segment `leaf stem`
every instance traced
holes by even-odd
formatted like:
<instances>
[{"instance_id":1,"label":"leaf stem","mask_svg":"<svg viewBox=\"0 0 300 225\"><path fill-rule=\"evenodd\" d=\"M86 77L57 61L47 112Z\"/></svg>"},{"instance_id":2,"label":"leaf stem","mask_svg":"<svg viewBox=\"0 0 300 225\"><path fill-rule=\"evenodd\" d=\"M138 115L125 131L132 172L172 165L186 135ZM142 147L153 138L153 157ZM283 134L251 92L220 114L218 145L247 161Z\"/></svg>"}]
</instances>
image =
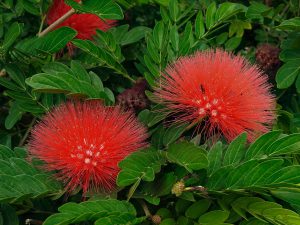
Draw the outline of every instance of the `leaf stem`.
<instances>
[{"instance_id":1,"label":"leaf stem","mask_svg":"<svg viewBox=\"0 0 300 225\"><path fill-rule=\"evenodd\" d=\"M140 199L139 201L138 199L138 201L142 207L146 217L149 218L153 217L152 216L152 215L149 210L148 207L144 201Z\"/></svg>"},{"instance_id":2,"label":"leaf stem","mask_svg":"<svg viewBox=\"0 0 300 225\"><path fill-rule=\"evenodd\" d=\"M66 13L58 19L44 30L43 31L38 33L38 37L41 37L45 35L56 28L59 25L74 14L76 13L75 9L71 8L73 9L71 9Z\"/></svg>"}]
</instances>

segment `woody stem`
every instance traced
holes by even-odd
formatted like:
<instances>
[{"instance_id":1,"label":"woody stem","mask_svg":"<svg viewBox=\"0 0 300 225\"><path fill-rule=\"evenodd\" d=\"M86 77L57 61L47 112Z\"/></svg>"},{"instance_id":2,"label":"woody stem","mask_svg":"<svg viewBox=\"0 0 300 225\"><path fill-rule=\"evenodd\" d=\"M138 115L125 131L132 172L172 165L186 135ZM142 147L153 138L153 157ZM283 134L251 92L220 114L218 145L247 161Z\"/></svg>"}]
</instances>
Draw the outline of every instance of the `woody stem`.
<instances>
[{"instance_id":1,"label":"woody stem","mask_svg":"<svg viewBox=\"0 0 300 225\"><path fill-rule=\"evenodd\" d=\"M143 200L138 200L144 211L146 217L150 218L151 216L152 218L152 215L149 210L147 206Z\"/></svg>"},{"instance_id":2,"label":"woody stem","mask_svg":"<svg viewBox=\"0 0 300 225\"><path fill-rule=\"evenodd\" d=\"M42 32L38 33L38 37L41 37L45 35L56 28L59 25L71 16L76 12L75 9L71 8L73 9L71 9L66 13L58 19L44 30Z\"/></svg>"}]
</instances>

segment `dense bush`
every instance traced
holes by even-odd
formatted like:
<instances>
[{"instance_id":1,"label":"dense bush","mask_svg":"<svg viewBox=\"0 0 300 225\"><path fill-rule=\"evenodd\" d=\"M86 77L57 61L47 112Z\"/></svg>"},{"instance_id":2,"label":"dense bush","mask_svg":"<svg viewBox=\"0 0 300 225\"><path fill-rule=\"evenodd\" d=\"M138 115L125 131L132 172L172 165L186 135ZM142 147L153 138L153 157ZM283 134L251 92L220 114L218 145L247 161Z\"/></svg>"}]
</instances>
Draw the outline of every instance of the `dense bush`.
<instances>
[{"instance_id":1,"label":"dense bush","mask_svg":"<svg viewBox=\"0 0 300 225\"><path fill-rule=\"evenodd\" d=\"M299 164L300 140L300 10L299 1L267 1L175 0L0 0L0 225L37 224L53 225L82 224L111 225L128 224L195 225L224 225L228 224L251 225L300 225L300 168Z\"/></svg>"}]
</instances>

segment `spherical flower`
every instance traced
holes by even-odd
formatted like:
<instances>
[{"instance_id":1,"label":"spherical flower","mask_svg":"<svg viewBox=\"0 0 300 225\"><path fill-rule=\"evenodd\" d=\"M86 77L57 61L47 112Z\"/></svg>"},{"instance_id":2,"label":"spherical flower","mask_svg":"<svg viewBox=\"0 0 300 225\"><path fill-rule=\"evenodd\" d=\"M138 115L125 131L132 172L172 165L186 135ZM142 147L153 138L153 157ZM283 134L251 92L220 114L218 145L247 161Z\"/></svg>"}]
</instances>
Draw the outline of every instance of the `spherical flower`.
<instances>
[{"instance_id":1,"label":"spherical flower","mask_svg":"<svg viewBox=\"0 0 300 225\"><path fill-rule=\"evenodd\" d=\"M66 20L56 27L56 29L61 27L66 26L70 27L77 31L77 35L76 38L81 39L92 39L92 36L96 34L96 29L99 29L105 31L107 30L116 24L116 20L107 20L103 21L97 16L93 14L82 13L80 14L75 14L66 19ZM72 8L63 2L65 0L54 0L52 5L48 11L46 21L49 26L51 24L68 12ZM78 2L80 0L75 0Z\"/></svg>"},{"instance_id":2,"label":"spherical flower","mask_svg":"<svg viewBox=\"0 0 300 225\"><path fill-rule=\"evenodd\" d=\"M146 131L131 112L122 112L118 106L112 107L103 106L99 101L84 102L77 101L62 104L54 109L43 118L33 129L29 143L29 151L30 155L44 161L44 168L49 171L57 171L57 175L58 179L64 182L68 191L72 191L76 188L82 188L84 193L88 191L103 191L108 192L114 189L116 181L116 177L119 171L118 163L131 153L141 148L145 147Z\"/></svg>"},{"instance_id":3,"label":"spherical flower","mask_svg":"<svg viewBox=\"0 0 300 225\"><path fill-rule=\"evenodd\" d=\"M239 56L235 56L222 50L198 52L192 56L183 57L168 67L162 77L159 84L154 93L158 102L166 106L167 110L172 113L176 123L187 122L193 124L197 124L197 130L200 130L208 136L216 132L223 134L226 139L230 141L243 132L247 132L249 141L254 140L261 132L266 132L273 121L275 116L275 103L274 98L270 92L270 86L267 82L267 76L261 73L257 67L251 65L243 58Z\"/></svg>"}]
</instances>

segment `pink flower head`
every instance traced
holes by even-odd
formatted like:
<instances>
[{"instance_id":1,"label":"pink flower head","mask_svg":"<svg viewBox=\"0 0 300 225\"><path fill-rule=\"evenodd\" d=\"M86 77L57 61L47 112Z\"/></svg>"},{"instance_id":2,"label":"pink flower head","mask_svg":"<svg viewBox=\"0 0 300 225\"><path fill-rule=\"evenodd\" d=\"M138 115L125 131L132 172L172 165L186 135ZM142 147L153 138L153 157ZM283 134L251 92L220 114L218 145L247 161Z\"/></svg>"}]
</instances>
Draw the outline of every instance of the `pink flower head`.
<instances>
[{"instance_id":1,"label":"pink flower head","mask_svg":"<svg viewBox=\"0 0 300 225\"><path fill-rule=\"evenodd\" d=\"M122 112L119 107L107 107L96 101L82 103L78 102L62 104L46 115L33 129L31 139L29 143L29 151L32 156L42 160L45 162L44 168L49 171L58 171L57 175L58 179L63 181L66 185L66 189L71 191L78 187L82 188L84 193L90 190L99 190L108 192L114 190L117 175L119 171L118 163L131 153L141 148L145 147L145 140L147 137L145 128L139 123L132 113L126 112Z\"/></svg>"},{"instance_id":2,"label":"pink flower head","mask_svg":"<svg viewBox=\"0 0 300 225\"><path fill-rule=\"evenodd\" d=\"M116 20L107 20L103 21L97 16L93 14L82 13L80 14L75 14L70 17L56 27L56 29L61 27L66 26L70 27L77 31L77 35L76 38L81 39L87 39L91 40L96 33L96 29L104 31L108 30L116 24ZM46 21L49 26L51 24L68 12L71 8L70 6L64 3L64 0L54 0L52 5L48 11ZM68 48L72 53L72 45L68 43ZM80 1L76 0L78 2Z\"/></svg>"},{"instance_id":3,"label":"pink flower head","mask_svg":"<svg viewBox=\"0 0 300 225\"><path fill-rule=\"evenodd\" d=\"M185 122L198 124L198 130L201 122L206 125L200 130L206 132L207 136L217 131L221 133L230 141L243 132L247 132L249 141L253 141L259 133L266 132L273 121L275 117L275 103L274 98L270 92L270 86L267 82L267 77L261 73L257 67L250 65L243 57L235 56L220 49L215 51L197 52L194 56L183 57L171 65L167 67L166 73L162 75L159 87L156 88L155 95L158 101L177 117L177 122Z\"/></svg>"}]
</instances>

